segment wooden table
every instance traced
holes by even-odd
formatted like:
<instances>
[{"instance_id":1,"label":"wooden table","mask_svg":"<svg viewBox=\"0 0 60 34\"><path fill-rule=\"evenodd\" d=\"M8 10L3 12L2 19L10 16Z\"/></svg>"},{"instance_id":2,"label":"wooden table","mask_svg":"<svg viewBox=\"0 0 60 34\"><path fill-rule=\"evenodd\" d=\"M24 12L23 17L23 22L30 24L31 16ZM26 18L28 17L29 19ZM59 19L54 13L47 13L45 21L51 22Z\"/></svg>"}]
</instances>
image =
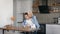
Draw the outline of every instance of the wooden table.
<instances>
[{"instance_id":1,"label":"wooden table","mask_svg":"<svg viewBox=\"0 0 60 34\"><path fill-rule=\"evenodd\" d=\"M7 30L7 31L11 30L15 31L26 32L30 32L37 31L39 29L33 30L34 29L31 30L29 26L23 27L22 26L20 27L13 26L9 25L5 26L4 28L0 28L1 29L3 34L4 34L4 31Z\"/></svg>"},{"instance_id":2,"label":"wooden table","mask_svg":"<svg viewBox=\"0 0 60 34\"><path fill-rule=\"evenodd\" d=\"M22 27L16 27L12 26L8 26L4 28L0 28L1 29L3 34L4 34L4 31L7 30L7 31L11 30L16 31L24 32L28 31L29 33L30 29L29 31L29 27L24 28Z\"/></svg>"},{"instance_id":3,"label":"wooden table","mask_svg":"<svg viewBox=\"0 0 60 34\"><path fill-rule=\"evenodd\" d=\"M16 31L21 31L18 29L13 29L9 28L11 29L4 28L0 28L0 31L1 29L3 34L4 34L4 31L7 30L7 31L11 30Z\"/></svg>"}]
</instances>

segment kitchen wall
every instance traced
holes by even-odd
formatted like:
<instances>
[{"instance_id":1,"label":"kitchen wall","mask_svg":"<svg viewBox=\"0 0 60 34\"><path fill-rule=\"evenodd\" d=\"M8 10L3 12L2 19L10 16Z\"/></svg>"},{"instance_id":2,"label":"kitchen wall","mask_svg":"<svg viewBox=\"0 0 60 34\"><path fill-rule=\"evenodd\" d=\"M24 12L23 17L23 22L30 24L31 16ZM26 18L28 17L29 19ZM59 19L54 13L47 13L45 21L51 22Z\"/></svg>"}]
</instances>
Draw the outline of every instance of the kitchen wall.
<instances>
[{"instance_id":1,"label":"kitchen wall","mask_svg":"<svg viewBox=\"0 0 60 34\"><path fill-rule=\"evenodd\" d=\"M28 11L32 11L32 4L33 0L13 0L13 9L14 7L13 11L14 15L16 18L15 22L13 23L18 26L18 23L16 22L22 22L23 20L23 13Z\"/></svg>"},{"instance_id":2,"label":"kitchen wall","mask_svg":"<svg viewBox=\"0 0 60 34\"><path fill-rule=\"evenodd\" d=\"M59 14L60 14L60 13L53 13L46 14L42 14L38 13L40 14L33 14L36 15L37 19L39 22L39 23L44 24L53 24L54 23L54 19L52 18L56 18L60 16Z\"/></svg>"}]
</instances>

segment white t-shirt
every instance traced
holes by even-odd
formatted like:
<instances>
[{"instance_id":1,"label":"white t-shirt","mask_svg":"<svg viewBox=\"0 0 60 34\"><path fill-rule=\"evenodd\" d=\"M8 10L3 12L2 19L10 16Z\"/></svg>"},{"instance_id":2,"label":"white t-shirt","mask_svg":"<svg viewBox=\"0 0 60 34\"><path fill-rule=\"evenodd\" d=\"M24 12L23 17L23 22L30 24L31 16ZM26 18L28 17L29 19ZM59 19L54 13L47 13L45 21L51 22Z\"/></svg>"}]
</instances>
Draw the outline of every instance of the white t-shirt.
<instances>
[{"instance_id":1,"label":"white t-shirt","mask_svg":"<svg viewBox=\"0 0 60 34\"><path fill-rule=\"evenodd\" d=\"M26 25L31 26L31 29L36 29L36 27L34 23L33 25L32 19L28 19L30 20L26 20Z\"/></svg>"}]
</instances>

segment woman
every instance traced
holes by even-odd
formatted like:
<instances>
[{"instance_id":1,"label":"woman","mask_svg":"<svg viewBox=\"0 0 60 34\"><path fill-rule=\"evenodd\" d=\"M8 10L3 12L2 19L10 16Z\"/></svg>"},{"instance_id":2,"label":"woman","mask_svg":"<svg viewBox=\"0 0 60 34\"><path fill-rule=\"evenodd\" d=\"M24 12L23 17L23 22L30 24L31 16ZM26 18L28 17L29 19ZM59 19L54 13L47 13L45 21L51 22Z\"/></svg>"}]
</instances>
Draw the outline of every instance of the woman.
<instances>
[{"instance_id":1,"label":"woman","mask_svg":"<svg viewBox=\"0 0 60 34\"><path fill-rule=\"evenodd\" d=\"M36 16L34 15L33 14L30 10L28 13L28 15L31 19L32 18L33 23L35 24L37 29L39 29L40 25L38 23Z\"/></svg>"}]
</instances>

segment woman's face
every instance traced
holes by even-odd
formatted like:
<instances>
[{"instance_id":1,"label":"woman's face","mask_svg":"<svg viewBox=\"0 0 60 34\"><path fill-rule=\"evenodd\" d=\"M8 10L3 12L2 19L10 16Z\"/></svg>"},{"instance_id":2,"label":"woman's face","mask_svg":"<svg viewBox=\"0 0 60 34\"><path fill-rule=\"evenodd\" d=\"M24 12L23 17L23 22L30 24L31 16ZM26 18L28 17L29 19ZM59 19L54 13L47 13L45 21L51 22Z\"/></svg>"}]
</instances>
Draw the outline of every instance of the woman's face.
<instances>
[{"instance_id":1,"label":"woman's face","mask_svg":"<svg viewBox=\"0 0 60 34\"><path fill-rule=\"evenodd\" d=\"M28 12L28 16L31 18L33 16L31 12Z\"/></svg>"}]
</instances>

